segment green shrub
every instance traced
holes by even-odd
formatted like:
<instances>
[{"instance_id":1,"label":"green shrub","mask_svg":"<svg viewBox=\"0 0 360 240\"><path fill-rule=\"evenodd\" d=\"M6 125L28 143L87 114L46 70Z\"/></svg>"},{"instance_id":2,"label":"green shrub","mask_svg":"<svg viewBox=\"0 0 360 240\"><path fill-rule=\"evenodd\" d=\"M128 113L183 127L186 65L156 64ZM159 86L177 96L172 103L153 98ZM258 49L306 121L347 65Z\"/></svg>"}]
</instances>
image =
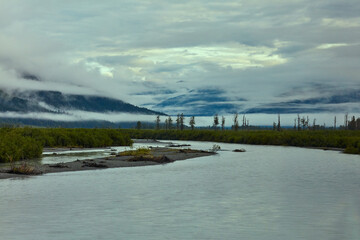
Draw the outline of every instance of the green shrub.
<instances>
[{"instance_id":1,"label":"green shrub","mask_svg":"<svg viewBox=\"0 0 360 240\"><path fill-rule=\"evenodd\" d=\"M10 131L0 136L0 162L8 162L12 160L16 161L26 159L35 158L41 156L43 147L42 147L41 143L30 137L23 136L13 131Z\"/></svg>"},{"instance_id":2,"label":"green shrub","mask_svg":"<svg viewBox=\"0 0 360 240\"><path fill-rule=\"evenodd\" d=\"M40 157L42 153L43 147L85 147L90 148L95 147L118 146L128 146L132 144L131 138L126 134L116 129L76 129L54 128L29 128L31 127L17 128L5 127L0 129L0 162L8 162L10 158L15 161Z\"/></svg>"},{"instance_id":3,"label":"green shrub","mask_svg":"<svg viewBox=\"0 0 360 240\"><path fill-rule=\"evenodd\" d=\"M25 162L22 163L17 165L16 164L12 165L10 170L9 173L18 174L28 175L32 175L41 174L41 173L36 167L32 166Z\"/></svg>"}]
</instances>

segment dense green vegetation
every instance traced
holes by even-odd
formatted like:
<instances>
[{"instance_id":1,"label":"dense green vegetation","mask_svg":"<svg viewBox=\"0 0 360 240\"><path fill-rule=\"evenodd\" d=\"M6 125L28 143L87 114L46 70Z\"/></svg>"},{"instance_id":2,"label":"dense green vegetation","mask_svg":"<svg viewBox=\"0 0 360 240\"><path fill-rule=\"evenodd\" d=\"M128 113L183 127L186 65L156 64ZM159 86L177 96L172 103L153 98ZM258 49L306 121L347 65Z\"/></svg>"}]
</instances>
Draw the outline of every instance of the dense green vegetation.
<instances>
[{"instance_id":1,"label":"dense green vegetation","mask_svg":"<svg viewBox=\"0 0 360 240\"><path fill-rule=\"evenodd\" d=\"M182 130L141 130L127 129L129 130L121 130L132 138L145 139L158 139L181 140L209 141L233 143L264 145L276 145L291 146L308 147L331 148L340 148L345 149L344 153L360 154L360 131L338 130L299 131L289 130L278 131L264 130L256 130L232 131L228 130L224 131L218 130Z\"/></svg>"},{"instance_id":2,"label":"dense green vegetation","mask_svg":"<svg viewBox=\"0 0 360 240\"><path fill-rule=\"evenodd\" d=\"M19 130L6 129L2 128L0 131L0 162L9 162L18 160L22 159L26 159L38 157L42 154L43 147L41 143L29 136L25 136L21 134Z\"/></svg>"},{"instance_id":3,"label":"dense green vegetation","mask_svg":"<svg viewBox=\"0 0 360 240\"><path fill-rule=\"evenodd\" d=\"M75 129L53 128L29 128L31 127L20 128L4 127L0 129L0 162L6 162L26 159L35 158L40 156L44 147L84 147L89 148L94 147L117 146L131 145L132 143L131 139L125 134L116 129Z\"/></svg>"},{"instance_id":4,"label":"dense green vegetation","mask_svg":"<svg viewBox=\"0 0 360 240\"><path fill-rule=\"evenodd\" d=\"M265 145L277 145L307 147L332 148L343 148L345 153L360 154L360 131L338 130L299 131L289 130L278 131L264 130L245 130L241 131L223 130L157 130L115 129L75 129L53 128L32 128L28 127L20 128L4 127L0 129L0 162L6 162L26 159L35 158L40 156L44 147L97 147L131 145L133 141L129 138L148 139L191 140L198 141L207 141L250 144Z\"/></svg>"}]
</instances>

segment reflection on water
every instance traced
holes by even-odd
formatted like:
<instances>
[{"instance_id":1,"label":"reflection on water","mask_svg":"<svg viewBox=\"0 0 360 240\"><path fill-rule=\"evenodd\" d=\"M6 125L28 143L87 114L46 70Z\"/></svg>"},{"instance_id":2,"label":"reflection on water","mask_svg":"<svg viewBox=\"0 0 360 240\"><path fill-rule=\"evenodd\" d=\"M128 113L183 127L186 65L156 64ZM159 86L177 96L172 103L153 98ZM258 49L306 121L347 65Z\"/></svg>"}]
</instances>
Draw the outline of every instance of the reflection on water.
<instances>
[{"instance_id":1,"label":"reflection on water","mask_svg":"<svg viewBox=\"0 0 360 240\"><path fill-rule=\"evenodd\" d=\"M337 152L295 148L289 147L253 146L229 144L219 144L224 151L220 151L218 155L177 162L165 165L50 174L21 180L0 180L0 239L287 239L360 239L360 160L359 156L341 154ZM210 149L213 143L191 142L193 148ZM248 151L244 153L230 152L236 148L244 148Z\"/></svg>"}]
</instances>

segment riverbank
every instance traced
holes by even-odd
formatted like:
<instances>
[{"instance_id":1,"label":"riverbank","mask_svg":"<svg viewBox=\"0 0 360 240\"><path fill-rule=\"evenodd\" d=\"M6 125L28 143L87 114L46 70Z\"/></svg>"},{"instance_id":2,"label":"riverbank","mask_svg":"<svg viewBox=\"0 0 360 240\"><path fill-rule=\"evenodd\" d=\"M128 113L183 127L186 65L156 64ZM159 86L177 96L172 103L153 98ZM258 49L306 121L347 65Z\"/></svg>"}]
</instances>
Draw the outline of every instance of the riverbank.
<instances>
[{"instance_id":1,"label":"riverbank","mask_svg":"<svg viewBox=\"0 0 360 240\"><path fill-rule=\"evenodd\" d=\"M225 131L217 130L147 130L121 129L122 133L129 136L133 139L144 139L169 140L198 141L203 141L244 144L257 145L290 146L311 148L329 150L334 150L349 154L360 154L360 131L342 130L305 130L301 131L287 130L278 131L266 130L242 130L237 131L223 130Z\"/></svg>"},{"instance_id":2,"label":"riverbank","mask_svg":"<svg viewBox=\"0 0 360 240\"><path fill-rule=\"evenodd\" d=\"M120 154L103 158L81 160L77 160L72 162L52 164L35 164L31 166L35 169L34 174L17 174L9 173L10 169L10 166L0 168L0 179L4 179L18 177L23 177L52 173L76 171L80 171L111 168L132 167L166 164L176 161L212 155L216 153L206 151L187 149L174 149L163 147L150 148L149 154L137 156L129 155L123 156ZM21 165L21 162L16 164Z\"/></svg>"}]
</instances>

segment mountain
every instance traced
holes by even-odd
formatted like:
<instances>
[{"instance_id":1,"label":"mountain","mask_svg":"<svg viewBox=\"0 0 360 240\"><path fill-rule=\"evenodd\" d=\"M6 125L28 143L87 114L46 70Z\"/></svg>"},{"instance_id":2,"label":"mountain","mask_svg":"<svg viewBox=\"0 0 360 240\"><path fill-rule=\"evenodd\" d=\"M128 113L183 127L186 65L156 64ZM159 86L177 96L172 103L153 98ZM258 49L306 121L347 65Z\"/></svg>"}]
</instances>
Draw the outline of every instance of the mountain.
<instances>
[{"instance_id":1,"label":"mountain","mask_svg":"<svg viewBox=\"0 0 360 240\"><path fill-rule=\"evenodd\" d=\"M0 89L0 124L41 126L48 127L85 127L89 128L96 127L108 127L112 128L123 127L127 128L135 126L139 119L134 115L149 115L150 120L152 115L164 115L166 114L145 108L136 106L117 99L106 97L69 94L65 94L58 91L45 91L7 92ZM124 114L130 116L131 121L123 119L109 120L110 115ZM100 114L100 117L93 118L94 114Z\"/></svg>"},{"instance_id":2,"label":"mountain","mask_svg":"<svg viewBox=\"0 0 360 240\"><path fill-rule=\"evenodd\" d=\"M179 114L179 109L183 109L185 115L189 116L193 115L198 116L212 116L219 113L230 113L237 112L239 108L243 106L243 105L247 100L243 98L239 97L232 99L227 96L225 91L220 89L206 88L202 89L191 90L184 94L174 97L162 100L154 106L159 109L166 109L170 113L174 115ZM236 104L233 104L235 100Z\"/></svg>"},{"instance_id":3,"label":"mountain","mask_svg":"<svg viewBox=\"0 0 360 240\"><path fill-rule=\"evenodd\" d=\"M356 89L333 94L326 97L321 97L302 99L297 99L289 101L283 102L278 102L267 104L244 110L244 113L253 113L282 114L291 113L295 114L300 113L309 113L332 112L344 113L346 112L359 111L358 105L360 102L360 90Z\"/></svg>"},{"instance_id":4,"label":"mountain","mask_svg":"<svg viewBox=\"0 0 360 240\"><path fill-rule=\"evenodd\" d=\"M166 115L163 113L153 111L146 108L138 107L120 100L106 97L80 95L64 94L57 91L37 91L14 93L10 94L0 90L0 112L4 112L8 111L26 113L33 112L64 113L73 110L102 113L126 113L152 115Z\"/></svg>"}]
</instances>

